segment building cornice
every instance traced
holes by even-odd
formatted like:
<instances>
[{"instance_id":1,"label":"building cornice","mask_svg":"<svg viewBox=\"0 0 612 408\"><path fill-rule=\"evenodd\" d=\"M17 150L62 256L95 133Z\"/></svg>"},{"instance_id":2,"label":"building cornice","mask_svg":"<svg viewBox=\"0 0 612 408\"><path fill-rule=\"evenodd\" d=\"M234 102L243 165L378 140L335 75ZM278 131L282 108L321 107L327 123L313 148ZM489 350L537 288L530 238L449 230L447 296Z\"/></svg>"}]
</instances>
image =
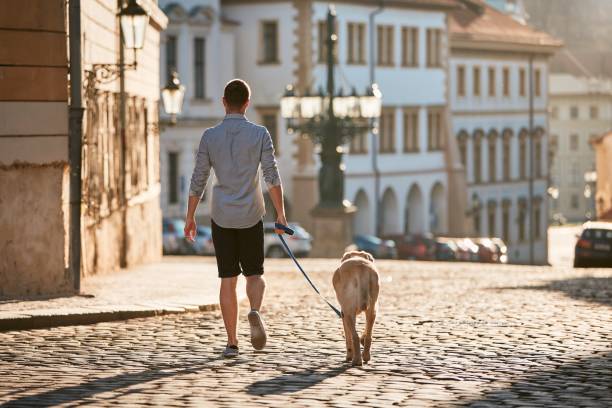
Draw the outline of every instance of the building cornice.
<instances>
[{"instance_id":1,"label":"building cornice","mask_svg":"<svg viewBox=\"0 0 612 408\"><path fill-rule=\"evenodd\" d=\"M488 51L496 53L509 53L536 54L549 57L561 48L562 44L545 44L508 41L507 37L501 38L495 38L491 36L481 37L467 34L451 34L450 42L451 52L467 50L470 51Z\"/></svg>"},{"instance_id":2,"label":"building cornice","mask_svg":"<svg viewBox=\"0 0 612 408\"><path fill-rule=\"evenodd\" d=\"M150 21L159 31L165 30L168 24L168 18L162 10L157 6L157 1L153 0L139 0L140 5L146 10L150 17Z\"/></svg>"}]
</instances>

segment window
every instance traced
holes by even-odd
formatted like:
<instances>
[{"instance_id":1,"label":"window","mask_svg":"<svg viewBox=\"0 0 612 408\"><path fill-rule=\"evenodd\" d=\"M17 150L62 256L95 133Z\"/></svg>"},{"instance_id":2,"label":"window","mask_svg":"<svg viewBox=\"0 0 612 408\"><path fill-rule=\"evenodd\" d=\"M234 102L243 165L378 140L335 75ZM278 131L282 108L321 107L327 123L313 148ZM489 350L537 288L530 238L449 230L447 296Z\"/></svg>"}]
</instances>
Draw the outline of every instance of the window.
<instances>
[{"instance_id":1,"label":"window","mask_svg":"<svg viewBox=\"0 0 612 408\"><path fill-rule=\"evenodd\" d=\"M366 25L363 23L347 23L348 32L347 39L348 43L347 50L347 64L365 64L365 31Z\"/></svg>"},{"instance_id":2,"label":"window","mask_svg":"<svg viewBox=\"0 0 612 408\"><path fill-rule=\"evenodd\" d=\"M510 173L511 167L511 143L512 133L509 131L505 131L503 135L503 181L509 181L511 177Z\"/></svg>"},{"instance_id":3,"label":"window","mask_svg":"<svg viewBox=\"0 0 612 408\"><path fill-rule=\"evenodd\" d=\"M574 106L570 107L570 118L573 119L577 119L579 116L579 110L577 106Z\"/></svg>"},{"instance_id":4,"label":"window","mask_svg":"<svg viewBox=\"0 0 612 408\"><path fill-rule=\"evenodd\" d=\"M599 115L598 107L596 106L590 106L590 119L597 119Z\"/></svg>"},{"instance_id":5,"label":"window","mask_svg":"<svg viewBox=\"0 0 612 408\"><path fill-rule=\"evenodd\" d=\"M574 186L580 186L581 182L579 167L577 162L573 162L571 165L570 169L570 173L569 177L571 185Z\"/></svg>"},{"instance_id":6,"label":"window","mask_svg":"<svg viewBox=\"0 0 612 408\"><path fill-rule=\"evenodd\" d=\"M481 92L481 74L480 76L481 71L480 67L473 67L473 92L474 96L480 96Z\"/></svg>"},{"instance_id":7,"label":"window","mask_svg":"<svg viewBox=\"0 0 612 408\"><path fill-rule=\"evenodd\" d=\"M497 134L493 131L488 138L488 166L489 182L496 182L496 162L497 164L496 156L496 152Z\"/></svg>"},{"instance_id":8,"label":"window","mask_svg":"<svg viewBox=\"0 0 612 408\"><path fill-rule=\"evenodd\" d=\"M177 36L167 36L166 41L166 73L168 78L170 78L173 72L177 70Z\"/></svg>"},{"instance_id":9,"label":"window","mask_svg":"<svg viewBox=\"0 0 612 408\"><path fill-rule=\"evenodd\" d=\"M467 133L463 132L458 135L458 139L460 158L461 162L465 169L466 167L467 169L467 141L468 137Z\"/></svg>"},{"instance_id":10,"label":"window","mask_svg":"<svg viewBox=\"0 0 612 408\"><path fill-rule=\"evenodd\" d=\"M465 67L463 66L458 66L457 69L457 92L458 96L463 97L465 96Z\"/></svg>"},{"instance_id":11,"label":"window","mask_svg":"<svg viewBox=\"0 0 612 408\"><path fill-rule=\"evenodd\" d=\"M572 209L579 209L579 198L578 194L572 194L571 197L571 202L570 204Z\"/></svg>"},{"instance_id":12,"label":"window","mask_svg":"<svg viewBox=\"0 0 612 408\"><path fill-rule=\"evenodd\" d=\"M474 168L474 183L480 183L482 180L482 133L477 133L474 138L474 155L473 162Z\"/></svg>"},{"instance_id":13,"label":"window","mask_svg":"<svg viewBox=\"0 0 612 408\"><path fill-rule=\"evenodd\" d=\"M558 106L553 106L551 110L551 118L554 119L558 119L559 115L559 110Z\"/></svg>"},{"instance_id":14,"label":"window","mask_svg":"<svg viewBox=\"0 0 612 408\"><path fill-rule=\"evenodd\" d=\"M540 69L535 69L534 72L534 93L536 97L540 97L542 93L541 85L541 73Z\"/></svg>"},{"instance_id":15,"label":"window","mask_svg":"<svg viewBox=\"0 0 612 408\"><path fill-rule=\"evenodd\" d=\"M428 125L428 150L440 150L443 148L444 122L444 117L442 108L429 108L427 115Z\"/></svg>"},{"instance_id":16,"label":"window","mask_svg":"<svg viewBox=\"0 0 612 408\"><path fill-rule=\"evenodd\" d=\"M414 27L402 27L402 65L408 67L415 67L419 65L419 59L418 55L419 49L418 45L419 43L418 28Z\"/></svg>"},{"instance_id":17,"label":"window","mask_svg":"<svg viewBox=\"0 0 612 408\"><path fill-rule=\"evenodd\" d=\"M277 156L280 152L278 141L278 112L274 109L266 109L260 111L261 119L263 126L267 129L270 134L275 151Z\"/></svg>"},{"instance_id":18,"label":"window","mask_svg":"<svg viewBox=\"0 0 612 408\"><path fill-rule=\"evenodd\" d=\"M418 109L406 109L404 112L404 152L419 152L419 114Z\"/></svg>"},{"instance_id":19,"label":"window","mask_svg":"<svg viewBox=\"0 0 612 408\"><path fill-rule=\"evenodd\" d=\"M509 97L510 95L510 72L508 67L504 67L502 72L503 74L503 96L505 97Z\"/></svg>"},{"instance_id":20,"label":"window","mask_svg":"<svg viewBox=\"0 0 612 408\"><path fill-rule=\"evenodd\" d=\"M327 21L321 20L318 24L318 59L319 63L327 63ZM334 60L337 64L338 60L338 47L334 47ZM336 22L335 31L336 35L338 35L338 31L337 20Z\"/></svg>"},{"instance_id":21,"label":"window","mask_svg":"<svg viewBox=\"0 0 612 408\"><path fill-rule=\"evenodd\" d=\"M350 142L349 151L350 154L365 154L368 152L367 143L367 138L368 132L359 132L353 136Z\"/></svg>"},{"instance_id":22,"label":"window","mask_svg":"<svg viewBox=\"0 0 612 408\"><path fill-rule=\"evenodd\" d=\"M264 21L261 28L262 36L262 48L261 63L266 64L272 64L279 63L278 46L278 23L275 21Z\"/></svg>"},{"instance_id":23,"label":"window","mask_svg":"<svg viewBox=\"0 0 612 408\"><path fill-rule=\"evenodd\" d=\"M495 202L490 202L488 206L488 236L491 237L495 237L496 235L496 206Z\"/></svg>"},{"instance_id":24,"label":"window","mask_svg":"<svg viewBox=\"0 0 612 408\"><path fill-rule=\"evenodd\" d=\"M519 242L523 242L526 238L526 203L527 202L523 201L519 203L518 230L518 236Z\"/></svg>"},{"instance_id":25,"label":"window","mask_svg":"<svg viewBox=\"0 0 612 408\"><path fill-rule=\"evenodd\" d=\"M571 134L570 137L569 146L570 144L570 150L574 151L578 150L578 139L579 141L578 136L577 134Z\"/></svg>"},{"instance_id":26,"label":"window","mask_svg":"<svg viewBox=\"0 0 612 408\"><path fill-rule=\"evenodd\" d=\"M519 71L519 95L523 97L526 96L526 71L524 68L520 68Z\"/></svg>"},{"instance_id":27,"label":"window","mask_svg":"<svg viewBox=\"0 0 612 408\"><path fill-rule=\"evenodd\" d=\"M194 38L194 95L196 99L204 99L206 95L205 94L205 38Z\"/></svg>"},{"instance_id":28,"label":"window","mask_svg":"<svg viewBox=\"0 0 612 408\"><path fill-rule=\"evenodd\" d=\"M508 202L509 203L504 203L502 211L502 238L505 243L508 244L510 243L509 227L510 223L510 203Z\"/></svg>"},{"instance_id":29,"label":"window","mask_svg":"<svg viewBox=\"0 0 612 408\"><path fill-rule=\"evenodd\" d=\"M427 29L427 67L442 67L442 47L441 42L442 34L442 30L438 29Z\"/></svg>"},{"instance_id":30,"label":"window","mask_svg":"<svg viewBox=\"0 0 612 408\"><path fill-rule=\"evenodd\" d=\"M522 131L519 137L519 179L526 179L527 153L527 131Z\"/></svg>"},{"instance_id":31,"label":"window","mask_svg":"<svg viewBox=\"0 0 612 408\"><path fill-rule=\"evenodd\" d=\"M178 169L179 159L179 153L175 152L168 152L168 200L169 204L177 204L179 200L179 173Z\"/></svg>"},{"instance_id":32,"label":"window","mask_svg":"<svg viewBox=\"0 0 612 408\"><path fill-rule=\"evenodd\" d=\"M488 72L488 95L492 97L496 96L496 72L495 67L489 67Z\"/></svg>"},{"instance_id":33,"label":"window","mask_svg":"<svg viewBox=\"0 0 612 408\"><path fill-rule=\"evenodd\" d=\"M534 236L536 240L541 238L541 231L540 227L541 221L541 214L540 203L537 199L533 204L534 206L533 212L534 218L534 227L533 225Z\"/></svg>"},{"instance_id":34,"label":"window","mask_svg":"<svg viewBox=\"0 0 612 408\"><path fill-rule=\"evenodd\" d=\"M537 134L533 141L534 149L534 174L536 178L542 177L542 135Z\"/></svg>"},{"instance_id":35,"label":"window","mask_svg":"<svg viewBox=\"0 0 612 408\"><path fill-rule=\"evenodd\" d=\"M395 108L383 108L381 114L379 131L380 149L381 153L395 153Z\"/></svg>"},{"instance_id":36,"label":"window","mask_svg":"<svg viewBox=\"0 0 612 408\"><path fill-rule=\"evenodd\" d=\"M377 42L378 46L377 50L378 56L377 60L379 66L390 66L394 65L394 26L388 25L378 25L377 28Z\"/></svg>"}]
</instances>

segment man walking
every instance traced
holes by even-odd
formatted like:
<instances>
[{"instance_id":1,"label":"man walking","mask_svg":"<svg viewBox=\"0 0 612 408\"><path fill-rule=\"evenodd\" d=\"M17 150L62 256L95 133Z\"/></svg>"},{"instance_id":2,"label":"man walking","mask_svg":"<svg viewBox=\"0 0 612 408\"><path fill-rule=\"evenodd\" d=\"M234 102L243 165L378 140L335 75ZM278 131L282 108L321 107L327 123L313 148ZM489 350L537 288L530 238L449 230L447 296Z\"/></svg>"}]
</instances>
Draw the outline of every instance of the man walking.
<instances>
[{"instance_id":1,"label":"man walking","mask_svg":"<svg viewBox=\"0 0 612 408\"><path fill-rule=\"evenodd\" d=\"M250 102L250 88L243 80L235 79L225 85L223 100L226 115L223 121L216 126L205 130L201 140L191 181L185 230L185 236L193 242L196 232L195 212L205 189L211 168L214 170L217 181L213 187L211 211L212 237L215 250L219 276L221 280L220 304L228 339L223 357L234 357L238 355L237 323L238 311L236 288L238 276L242 273L246 278L246 290L251 309L248 315L252 345L257 350L263 349L267 339L265 327L259 312L262 304L265 288L265 281L263 277L264 247L263 225L262 218L265 213L264 200L260 183L260 167L277 215L277 222L286 225L282 186L276 163L271 137L266 128L248 121L245 114Z\"/></svg>"}]
</instances>

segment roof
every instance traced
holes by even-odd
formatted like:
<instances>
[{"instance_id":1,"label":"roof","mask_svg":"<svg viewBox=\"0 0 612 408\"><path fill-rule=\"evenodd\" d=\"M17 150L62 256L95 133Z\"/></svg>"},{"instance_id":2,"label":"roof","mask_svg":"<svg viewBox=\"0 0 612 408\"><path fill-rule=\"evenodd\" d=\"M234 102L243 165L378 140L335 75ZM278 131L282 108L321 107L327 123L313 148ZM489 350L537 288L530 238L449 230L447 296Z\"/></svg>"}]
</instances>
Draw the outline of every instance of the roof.
<instances>
[{"instance_id":1,"label":"roof","mask_svg":"<svg viewBox=\"0 0 612 408\"><path fill-rule=\"evenodd\" d=\"M457 0L384 0L384 7L403 7L427 9L448 9L448 10L458 7ZM261 3L286 2L290 2L294 0L220 0L222 5L246 4ZM380 4L380 0L335 0L334 3L351 3L359 5L377 6ZM329 1L319 0L314 0L321 2L326 3Z\"/></svg>"},{"instance_id":2,"label":"roof","mask_svg":"<svg viewBox=\"0 0 612 408\"><path fill-rule=\"evenodd\" d=\"M562 46L562 42L549 34L517 21L512 17L497 10L482 0L455 0L460 6L449 13L449 28L451 35L451 47L456 48L488 49L502 51L510 51L514 50L553 53Z\"/></svg>"},{"instance_id":3,"label":"roof","mask_svg":"<svg viewBox=\"0 0 612 408\"><path fill-rule=\"evenodd\" d=\"M612 222L604 221L589 221L585 223L584 222L583 227L585 229L597 229L612 230Z\"/></svg>"}]
</instances>

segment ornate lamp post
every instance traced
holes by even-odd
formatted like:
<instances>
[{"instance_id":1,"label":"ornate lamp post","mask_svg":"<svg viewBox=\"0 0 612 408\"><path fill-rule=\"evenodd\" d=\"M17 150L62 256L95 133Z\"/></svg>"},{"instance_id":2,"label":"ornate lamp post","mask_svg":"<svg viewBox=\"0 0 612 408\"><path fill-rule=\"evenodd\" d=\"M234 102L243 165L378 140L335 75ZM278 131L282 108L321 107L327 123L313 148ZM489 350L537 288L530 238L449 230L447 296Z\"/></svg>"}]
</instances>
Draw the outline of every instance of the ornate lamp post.
<instances>
[{"instance_id":1,"label":"ornate lamp post","mask_svg":"<svg viewBox=\"0 0 612 408\"><path fill-rule=\"evenodd\" d=\"M321 167L319 173L319 184L320 200L319 207L330 208L339 208L344 206L343 202L344 168L342 164L343 146L352 137L360 132L368 131L371 127L369 119L379 118L381 110L381 93L376 83L369 87L364 95L359 96L354 88L350 95L345 96L335 90L334 67L334 58L337 36L334 31L336 17L334 7L330 6L327 17L327 86L326 93L321 89L317 95L312 95L308 92L301 96L297 96L292 85L287 86L286 92L281 101L281 115L288 120L288 129L309 135L320 148Z\"/></svg>"},{"instance_id":2,"label":"ornate lamp post","mask_svg":"<svg viewBox=\"0 0 612 408\"><path fill-rule=\"evenodd\" d=\"M334 73L334 59L337 36L335 32L335 22L336 16L334 7L330 5L327 17L327 88L325 93L321 88L317 95L311 95L308 91L302 95L297 95L292 85L287 86L287 90L281 101L281 114L287 121L287 126L290 131L296 131L309 135L320 148L321 167L318 174L319 202L313 212L316 221L317 215L323 215L331 219L346 211L351 205L344 200L344 167L342 163L343 147L352 137L361 132L365 132L371 129L371 119L380 117L382 95L376 84L372 84L362 96L358 95L354 88L350 95L344 96L341 91L336 92ZM340 227L347 231L346 223ZM317 236L316 225L314 234Z\"/></svg>"}]
</instances>

